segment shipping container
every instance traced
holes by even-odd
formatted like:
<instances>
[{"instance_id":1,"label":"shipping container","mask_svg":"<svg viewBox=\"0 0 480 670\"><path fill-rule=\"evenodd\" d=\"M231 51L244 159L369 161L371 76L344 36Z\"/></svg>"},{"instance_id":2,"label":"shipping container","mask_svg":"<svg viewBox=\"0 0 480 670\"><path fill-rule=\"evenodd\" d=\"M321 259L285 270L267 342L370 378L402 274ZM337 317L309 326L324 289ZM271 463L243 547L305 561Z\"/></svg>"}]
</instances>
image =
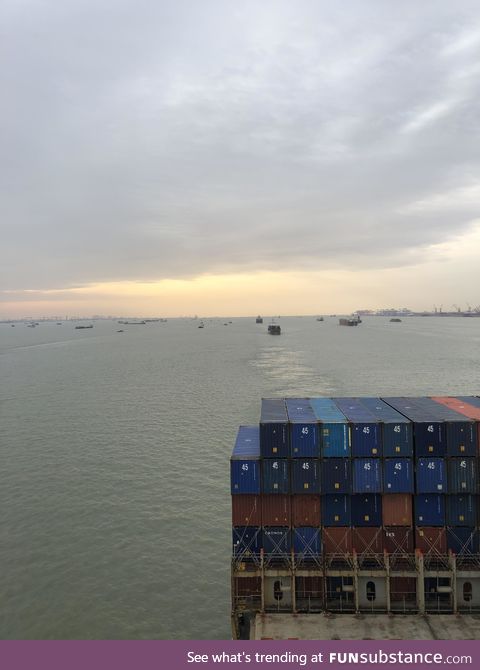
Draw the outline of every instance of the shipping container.
<instances>
[{"instance_id":1,"label":"shipping container","mask_svg":"<svg viewBox=\"0 0 480 670\"><path fill-rule=\"evenodd\" d=\"M480 420L480 406L475 406L466 401L453 397L434 397L433 400L446 406L464 416L474 421L474 426L473 430L476 435L476 445L469 442L459 446L460 452L458 456L474 457L480 454L480 432L478 424Z\"/></svg>"},{"instance_id":2,"label":"shipping container","mask_svg":"<svg viewBox=\"0 0 480 670\"><path fill-rule=\"evenodd\" d=\"M381 427L379 422L372 413L355 398L334 398L335 403L345 416L350 424L352 446L351 451L353 457L367 457L371 456L378 457L382 456L382 442Z\"/></svg>"},{"instance_id":3,"label":"shipping container","mask_svg":"<svg viewBox=\"0 0 480 670\"><path fill-rule=\"evenodd\" d=\"M350 526L346 527L328 527L324 526L322 530L322 543L324 554L352 554L353 546L353 530Z\"/></svg>"},{"instance_id":4,"label":"shipping container","mask_svg":"<svg viewBox=\"0 0 480 670\"><path fill-rule=\"evenodd\" d=\"M450 495L446 496L446 524L449 526L475 526L477 523L477 504L478 504L476 496L469 494L461 494L459 495Z\"/></svg>"},{"instance_id":5,"label":"shipping container","mask_svg":"<svg viewBox=\"0 0 480 670\"><path fill-rule=\"evenodd\" d=\"M415 501L414 508L414 521L416 526L445 526L445 495L439 494L419 494L414 497Z\"/></svg>"},{"instance_id":6,"label":"shipping container","mask_svg":"<svg viewBox=\"0 0 480 670\"><path fill-rule=\"evenodd\" d=\"M302 576L295 577L295 598L297 611L304 612L318 612L323 611L324 603L324 582L322 577Z\"/></svg>"},{"instance_id":7,"label":"shipping container","mask_svg":"<svg viewBox=\"0 0 480 670\"><path fill-rule=\"evenodd\" d=\"M384 526L413 526L413 514L412 495L408 494L384 494L382 497L382 514Z\"/></svg>"},{"instance_id":8,"label":"shipping container","mask_svg":"<svg viewBox=\"0 0 480 670\"><path fill-rule=\"evenodd\" d=\"M377 494L361 494L351 496L351 510L352 526L382 526L382 505L381 496Z\"/></svg>"},{"instance_id":9,"label":"shipping container","mask_svg":"<svg viewBox=\"0 0 480 670\"><path fill-rule=\"evenodd\" d=\"M415 543L414 527L384 526L384 546L387 553L393 556L404 555L414 555Z\"/></svg>"},{"instance_id":10,"label":"shipping container","mask_svg":"<svg viewBox=\"0 0 480 670\"><path fill-rule=\"evenodd\" d=\"M307 458L309 457L316 458L320 457L320 450L318 437L317 420L312 408L308 399L304 398L286 398L286 405L289 422L291 457Z\"/></svg>"},{"instance_id":11,"label":"shipping container","mask_svg":"<svg viewBox=\"0 0 480 670\"><path fill-rule=\"evenodd\" d=\"M264 526L262 536L263 548L265 556L283 557L289 555L291 552L291 530L287 527L281 527L277 526L269 527Z\"/></svg>"},{"instance_id":12,"label":"shipping container","mask_svg":"<svg viewBox=\"0 0 480 670\"><path fill-rule=\"evenodd\" d=\"M310 402L316 418L319 423L318 428L321 454L324 458L335 457L346 457L350 456L351 449L350 430L348 422L343 414L330 398L311 398Z\"/></svg>"},{"instance_id":13,"label":"shipping container","mask_svg":"<svg viewBox=\"0 0 480 670\"><path fill-rule=\"evenodd\" d=\"M453 494L460 493L470 493L474 494L478 492L478 480L477 463L475 458L452 458L447 461L448 477L448 492Z\"/></svg>"},{"instance_id":14,"label":"shipping container","mask_svg":"<svg viewBox=\"0 0 480 670\"><path fill-rule=\"evenodd\" d=\"M232 498L232 526L262 526L261 503L261 497L253 495L234 495Z\"/></svg>"},{"instance_id":15,"label":"shipping container","mask_svg":"<svg viewBox=\"0 0 480 670\"><path fill-rule=\"evenodd\" d=\"M414 487L413 459L401 458L390 458L384 460L383 477L383 487L384 493L414 493Z\"/></svg>"},{"instance_id":16,"label":"shipping container","mask_svg":"<svg viewBox=\"0 0 480 670\"><path fill-rule=\"evenodd\" d=\"M291 500L292 520L293 527L308 526L321 526L321 500L320 496L312 495L293 495Z\"/></svg>"},{"instance_id":17,"label":"shipping container","mask_svg":"<svg viewBox=\"0 0 480 670\"><path fill-rule=\"evenodd\" d=\"M262 459L262 492L265 494L290 494L289 462L288 459Z\"/></svg>"},{"instance_id":18,"label":"shipping container","mask_svg":"<svg viewBox=\"0 0 480 670\"><path fill-rule=\"evenodd\" d=\"M413 430L411 421L383 401L379 398L367 397L362 397L358 399L372 414L377 420L381 421L382 433L383 457L396 457L409 458L413 457Z\"/></svg>"},{"instance_id":19,"label":"shipping container","mask_svg":"<svg viewBox=\"0 0 480 670\"><path fill-rule=\"evenodd\" d=\"M347 495L333 495L329 494L322 497L322 512L323 524L326 526L351 526L351 496Z\"/></svg>"},{"instance_id":20,"label":"shipping container","mask_svg":"<svg viewBox=\"0 0 480 670\"><path fill-rule=\"evenodd\" d=\"M395 608L398 612L404 609L409 609L416 608L416 603L417 599L416 594L417 580L413 577L390 577L390 596L391 602L397 605Z\"/></svg>"},{"instance_id":21,"label":"shipping container","mask_svg":"<svg viewBox=\"0 0 480 670\"><path fill-rule=\"evenodd\" d=\"M382 463L380 459L373 458L367 459L353 459L353 493L382 493Z\"/></svg>"},{"instance_id":22,"label":"shipping container","mask_svg":"<svg viewBox=\"0 0 480 670\"><path fill-rule=\"evenodd\" d=\"M444 457L446 454L446 443L445 426L444 421L434 417L432 409L427 410L418 403L419 398L399 397L384 397L381 399L413 422L414 453L416 457L430 456L435 457Z\"/></svg>"},{"instance_id":23,"label":"shipping container","mask_svg":"<svg viewBox=\"0 0 480 670\"><path fill-rule=\"evenodd\" d=\"M294 494L318 494L321 492L320 471L320 459L315 459L296 458L291 460L290 464L291 476L291 492Z\"/></svg>"},{"instance_id":24,"label":"shipping container","mask_svg":"<svg viewBox=\"0 0 480 670\"><path fill-rule=\"evenodd\" d=\"M358 527L353 529L353 548L358 555L367 554L383 554L384 550L384 532L382 527Z\"/></svg>"},{"instance_id":25,"label":"shipping container","mask_svg":"<svg viewBox=\"0 0 480 670\"><path fill-rule=\"evenodd\" d=\"M261 496L262 526L291 526L291 497L287 495L281 495L275 494L273 495L265 495Z\"/></svg>"},{"instance_id":26,"label":"shipping container","mask_svg":"<svg viewBox=\"0 0 480 670\"><path fill-rule=\"evenodd\" d=\"M475 554L478 555L480 552L479 529L473 526L471 527L461 527L447 528L447 549L452 551L455 555L463 556Z\"/></svg>"},{"instance_id":27,"label":"shipping container","mask_svg":"<svg viewBox=\"0 0 480 670\"><path fill-rule=\"evenodd\" d=\"M259 430L258 426L240 426L237 435L235 444L231 458L231 494L260 494L261 490L260 463L260 453Z\"/></svg>"},{"instance_id":28,"label":"shipping container","mask_svg":"<svg viewBox=\"0 0 480 670\"><path fill-rule=\"evenodd\" d=\"M293 537L293 547L296 557L297 563L308 561L317 561L322 552L321 543L321 529L313 527L298 527L293 529L292 533Z\"/></svg>"},{"instance_id":29,"label":"shipping container","mask_svg":"<svg viewBox=\"0 0 480 670\"><path fill-rule=\"evenodd\" d=\"M247 560L250 558L254 558L259 556L262 545L261 528L253 526L235 526L232 528L233 542L233 556L238 560Z\"/></svg>"},{"instance_id":30,"label":"shipping container","mask_svg":"<svg viewBox=\"0 0 480 670\"><path fill-rule=\"evenodd\" d=\"M290 453L288 422L288 417L284 398L263 398L261 404L260 431L260 447L262 458L288 458Z\"/></svg>"},{"instance_id":31,"label":"shipping container","mask_svg":"<svg viewBox=\"0 0 480 670\"><path fill-rule=\"evenodd\" d=\"M473 421L467 420L465 416L442 404L437 402L433 398L424 397L416 399L416 404L426 412L430 413L432 417L439 421L445 421L446 455L451 456L464 456L468 453L475 453L477 439L475 426Z\"/></svg>"},{"instance_id":32,"label":"shipping container","mask_svg":"<svg viewBox=\"0 0 480 670\"><path fill-rule=\"evenodd\" d=\"M416 465L416 492L420 494L431 493L447 493L447 471L445 459L439 458L418 458Z\"/></svg>"},{"instance_id":33,"label":"shipping container","mask_svg":"<svg viewBox=\"0 0 480 670\"><path fill-rule=\"evenodd\" d=\"M322 472L322 493L342 493L349 494L352 492L351 461L347 458L329 458L323 460L321 464Z\"/></svg>"},{"instance_id":34,"label":"shipping container","mask_svg":"<svg viewBox=\"0 0 480 670\"><path fill-rule=\"evenodd\" d=\"M429 556L436 555L447 555L446 529L443 527L417 527L415 535L416 547L418 549L424 554Z\"/></svg>"}]
</instances>

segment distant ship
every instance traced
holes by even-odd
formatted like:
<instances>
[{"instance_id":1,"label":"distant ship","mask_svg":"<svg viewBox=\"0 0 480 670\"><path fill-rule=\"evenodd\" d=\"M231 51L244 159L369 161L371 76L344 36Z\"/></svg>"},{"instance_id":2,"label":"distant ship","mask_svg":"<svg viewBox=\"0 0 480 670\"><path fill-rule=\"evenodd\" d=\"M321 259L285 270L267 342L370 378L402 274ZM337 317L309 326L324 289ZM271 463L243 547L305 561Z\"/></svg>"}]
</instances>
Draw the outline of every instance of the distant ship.
<instances>
[{"instance_id":1,"label":"distant ship","mask_svg":"<svg viewBox=\"0 0 480 670\"><path fill-rule=\"evenodd\" d=\"M279 325L275 324L270 324L268 327L268 333L272 335L280 335L281 333L281 328Z\"/></svg>"},{"instance_id":2,"label":"distant ship","mask_svg":"<svg viewBox=\"0 0 480 670\"><path fill-rule=\"evenodd\" d=\"M324 321L324 317L322 315L321 317L317 317L317 319L316 320L320 322Z\"/></svg>"},{"instance_id":3,"label":"distant ship","mask_svg":"<svg viewBox=\"0 0 480 670\"><path fill-rule=\"evenodd\" d=\"M361 320L357 317L350 317L348 318L340 318L339 321L339 325L348 326L356 326L361 323Z\"/></svg>"},{"instance_id":4,"label":"distant ship","mask_svg":"<svg viewBox=\"0 0 480 670\"><path fill-rule=\"evenodd\" d=\"M91 325L79 325L75 326L75 329L91 329L93 328L93 324L89 324Z\"/></svg>"},{"instance_id":5,"label":"distant ship","mask_svg":"<svg viewBox=\"0 0 480 670\"><path fill-rule=\"evenodd\" d=\"M263 319L260 315L256 317L256 322L257 324L261 324L263 323Z\"/></svg>"}]
</instances>

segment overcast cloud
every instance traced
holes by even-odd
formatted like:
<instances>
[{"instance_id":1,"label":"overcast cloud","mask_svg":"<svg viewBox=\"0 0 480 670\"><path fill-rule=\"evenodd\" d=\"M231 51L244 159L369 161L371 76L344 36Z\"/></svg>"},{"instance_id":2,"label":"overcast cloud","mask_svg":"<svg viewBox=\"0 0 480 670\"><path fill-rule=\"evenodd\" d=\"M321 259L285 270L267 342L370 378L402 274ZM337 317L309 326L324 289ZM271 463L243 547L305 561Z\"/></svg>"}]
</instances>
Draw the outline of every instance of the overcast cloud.
<instances>
[{"instance_id":1,"label":"overcast cloud","mask_svg":"<svg viewBox=\"0 0 480 670\"><path fill-rule=\"evenodd\" d=\"M392 3L384 0L334 3L315 0L229 2L225 0L178 1L128 0L4 0L0 12L1 163L0 168L1 290L63 288L104 281L149 280L251 270L395 267L421 261L427 248L468 232L479 219L480 191L480 12L478 2L433 1Z\"/></svg>"}]
</instances>

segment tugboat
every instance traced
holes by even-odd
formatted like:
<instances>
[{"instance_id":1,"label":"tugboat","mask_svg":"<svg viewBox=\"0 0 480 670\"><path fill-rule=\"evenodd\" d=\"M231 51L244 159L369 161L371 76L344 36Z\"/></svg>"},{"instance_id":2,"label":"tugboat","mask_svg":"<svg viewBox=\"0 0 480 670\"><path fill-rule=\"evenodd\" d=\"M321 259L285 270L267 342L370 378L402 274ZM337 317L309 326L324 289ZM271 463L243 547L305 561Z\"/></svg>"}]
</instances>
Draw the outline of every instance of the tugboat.
<instances>
[{"instance_id":1,"label":"tugboat","mask_svg":"<svg viewBox=\"0 0 480 670\"><path fill-rule=\"evenodd\" d=\"M281 328L279 325L275 324L270 324L268 327L268 333L272 335L280 335L281 333Z\"/></svg>"}]
</instances>

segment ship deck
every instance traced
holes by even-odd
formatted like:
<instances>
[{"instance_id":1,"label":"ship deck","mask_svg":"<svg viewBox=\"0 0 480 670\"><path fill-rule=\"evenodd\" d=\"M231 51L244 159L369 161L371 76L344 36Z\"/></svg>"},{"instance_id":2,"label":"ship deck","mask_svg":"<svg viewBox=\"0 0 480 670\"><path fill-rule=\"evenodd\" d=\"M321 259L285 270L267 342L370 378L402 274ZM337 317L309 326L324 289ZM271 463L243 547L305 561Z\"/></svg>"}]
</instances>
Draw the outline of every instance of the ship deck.
<instances>
[{"instance_id":1,"label":"ship deck","mask_svg":"<svg viewBox=\"0 0 480 670\"><path fill-rule=\"evenodd\" d=\"M251 626L250 635L252 640L274 639L330 640L334 639L355 640L368 639L381 640L394 639L417 640L455 640L480 639L480 615L454 615L450 614L426 615L346 614L281 614L257 614Z\"/></svg>"}]
</instances>

